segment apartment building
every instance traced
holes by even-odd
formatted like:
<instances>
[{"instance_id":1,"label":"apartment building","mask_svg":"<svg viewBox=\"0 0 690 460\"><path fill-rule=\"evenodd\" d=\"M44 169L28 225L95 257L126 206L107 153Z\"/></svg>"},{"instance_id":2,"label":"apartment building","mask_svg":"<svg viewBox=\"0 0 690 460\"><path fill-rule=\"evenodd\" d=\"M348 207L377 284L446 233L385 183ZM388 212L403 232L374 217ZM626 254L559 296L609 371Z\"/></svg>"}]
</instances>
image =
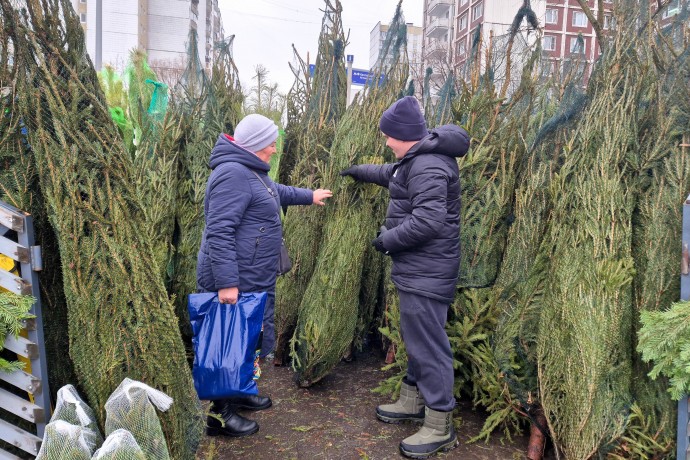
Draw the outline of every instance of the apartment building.
<instances>
[{"instance_id":1,"label":"apartment building","mask_svg":"<svg viewBox=\"0 0 690 460\"><path fill-rule=\"evenodd\" d=\"M507 36L511 25L516 14L523 4L523 0L457 0L455 7L456 11L454 19L454 35L452 41L452 63L455 68L463 66L470 57L471 47L475 38L477 27L481 32L481 40L487 44L492 37L495 41L500 37ZM544 2L535 2L537 7Z\"/></svg>"},{"instance_id":2,"label":"apartment building","mask_svg":"<svg viewBox=\"0 0 690 460\"><path fill-rule=\"evenodd\" d=\"M433 69L432 79L437 87L442 85L444 76L452 67L454 57L452 44L455 37L454 20L456 16L455 12L458 2L457 0L424 0L423 28L424 32L422 50L422 66L419 70L420 75L425 75L427 66Z\"/></svg>"},{"instance_id":3,"label":"apartment building","mask_svg":"<svg viewBox=\"0 0 690 460\"><path fill-rule=\"evenodd\" d=\"M187 59L187 45L190 29L197 31L199 56L200 62L209 70L213 60L213 44L224 37L221 15L218 6L218 0L71 0L85 30L87 49L97 70L107 63L121 71L127 63L130 51L136 48L146 51L152 67L176 69L183 68Z\"/></svg>"},{"instance_id":4,"label":"apartment building","mask_svg":"<svg viewBox=\"0 0 690 460\"><path fill-rule=\"evenodd\" d=\"M586 63L591 64L599 57L601 51L593 28L579 4L573 0L547 0L540 21L543 26L544 33L542 41L542 48L549 61L545 61L541 71L546 74L557 71L570 63L576 62L582 66ZM604 14L603 28L608 31L613 25L613 0L597 0L603 2ZM598 11L598 4L593 0L589 0L588 5L593 11Z\"/></svg>"},{"instance_id":5,"label":"apartment building","mask_svg":"<svg viewBox=\"0 0 690 460\"><path fill-rule=\"evenodd\" d=\"M460 78L464 78L467 60L471 58L472 45L478 34L484 44L491 40L499 48L506 40L511 25L518 11L523 5L523 0L424 0L424 15L423 66L433 68L432 80L439 86L450 71ZM531 5L538 19L543 32L542 45L546 58L541 65L544 74L561 70L574 63L580 66L593 63L601 53L593 28L577 0L532 0ZM604 10L603 27L605 31L614 27L613 0L588 0L588 7L596 13L600 1ZM669 26L687 0L672 0L658 19L662 27ZM522 33L519 38L525 46L531 44L536 37L535 33ZM658 1L650 0L650 12L656 11ZM494 72L500 73L500 68L494 68ZM486 64L480 55L482 66ZM526 32L525 23L522 32Z\"/></svg>"},{"instance_id":6,"label":"apartment building","mask_svg":"<svg viewBox=\"0 0 690 460\"><path fill-rule=\"evenodd\" d=\"M421 67L422 61L423 28L420 26L415 26L411 23L407 23L407 46L408 58L410 69L410 76L415 79L418 78L418 72ZM369 70L374 68L382 52L389 28L389 26L378 22L370 32Z\"/></svg>"}]
</instances>

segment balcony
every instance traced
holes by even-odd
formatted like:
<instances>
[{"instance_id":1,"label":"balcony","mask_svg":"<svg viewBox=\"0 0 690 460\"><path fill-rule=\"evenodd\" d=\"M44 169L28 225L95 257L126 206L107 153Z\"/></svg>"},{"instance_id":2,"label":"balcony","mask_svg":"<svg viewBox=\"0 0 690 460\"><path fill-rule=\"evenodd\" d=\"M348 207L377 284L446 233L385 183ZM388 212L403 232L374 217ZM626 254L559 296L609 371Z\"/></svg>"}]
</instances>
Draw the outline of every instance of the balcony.
<instances>
[{"instance_id":1,"label":"balcony","mask_svg":"<svg viewBox=\"0 0 690 460\"><path fill-rule=\"evenodd\" d=\"M449 49L450 45L448 41L440 40L428 40L427 44L425 48L425 59L430 60L436 62L446 62L448 59Z\"/></svg>"},{"instance_id":2,"label":"balcony","mask_svg":"<svg viewBox=\"0 0 690 460\"><path fill-rule=\"evenodd\" d=\"M433 38L437 39L447 34L449 29L449 18L437 18L427 24L426 37Z\"/></svg>"},{"instance_id":3,"label":"balcony","mask_svg":"<svg viewBox=\"0 0 690 460\"><path fill-rule=\"evenodd\" d=\"M432 60L438 62L442 62L446 59L448 54L448 50L439 47L435 47L430 49L426 55L427 59Z\"/></svg>"},{"instance_id":4,"label":"balcony","mask_svg":"<svg viewBox=\"0 0 690 460\"><path fill-rule=\"evenodd\" d=\"M444 17L449 10L451 6L451 0L430 0L428 4L428 14L431 16Z\"/></svg>"}]
</instances>

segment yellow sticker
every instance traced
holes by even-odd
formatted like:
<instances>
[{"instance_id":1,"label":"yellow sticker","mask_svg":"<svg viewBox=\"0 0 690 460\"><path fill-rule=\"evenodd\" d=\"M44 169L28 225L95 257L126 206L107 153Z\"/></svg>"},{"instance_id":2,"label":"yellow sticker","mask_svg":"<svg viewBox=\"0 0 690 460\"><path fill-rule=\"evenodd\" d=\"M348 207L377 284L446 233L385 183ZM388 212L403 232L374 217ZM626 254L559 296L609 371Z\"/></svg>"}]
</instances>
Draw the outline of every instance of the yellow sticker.
<instances>
[{"instance_id":1,"label":"yellow sticker","mask_svg":"<svg viewBox=\"0 0 690 460\"><path fill-rule=\"evenodd\" d=\"M15 264L14 260L4 255L0 254L0 269L3 270L8 271L12 271L14 268Z\"/></svg>"}]
</instances>

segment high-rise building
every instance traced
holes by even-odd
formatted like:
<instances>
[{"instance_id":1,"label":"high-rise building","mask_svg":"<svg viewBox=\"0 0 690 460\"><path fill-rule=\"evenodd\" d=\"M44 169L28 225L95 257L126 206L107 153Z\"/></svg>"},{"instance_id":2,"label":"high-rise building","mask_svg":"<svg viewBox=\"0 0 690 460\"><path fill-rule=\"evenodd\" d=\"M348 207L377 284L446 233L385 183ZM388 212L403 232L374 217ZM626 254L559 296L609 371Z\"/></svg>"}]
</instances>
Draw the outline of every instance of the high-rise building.
<instances>
[{"instance_id":1,"label":"high-rise building","mask_svg":"<svg viewBox=\"0 0 690 460\"><path fill-rule=\"evenodd\" d=\"M210 70L213 59L213 43L223 38L224 32L217 0L72 0L73 5L79 16L86 34L87 50L98 70L103 65L108 64L121 71L126 64L131 50L136 48L147 52L149 64L155 68L183 69L187 59L187 46L190 30L197 30L199 58L203 66Z\"/></svg>"},{"instance_id":2,"label":"high-rise building","mask_svg":"<svg viewBox=\"0 0 690 460\"><path fill-rule=\"evenodd\" d=\"M410 68L410 77L414 79L419 78L417 73L422 61L422 52L423 30L421 26L415 26L411 23L407 23L407 46L408 60ZM389 29L389 25L382 24L379 21L370 32L370 44L369 69L374 68L381 54L387 35Z\"/></svg>"},{"instance_id":3,"label":"high-rise building","mask_svg":"<svg viewBox=\"0 0 690 460\"><path fill-rule=\"evenodd\" d=\"M431 83L436 88L442 86L447 73L452 67L453 58L452 49L452 43L455 36L454 20L457 4L456 0L424 0L423 28L422 63L418 72L424 76L427 68L432 68Z\"/></svg>"}]
</instances>

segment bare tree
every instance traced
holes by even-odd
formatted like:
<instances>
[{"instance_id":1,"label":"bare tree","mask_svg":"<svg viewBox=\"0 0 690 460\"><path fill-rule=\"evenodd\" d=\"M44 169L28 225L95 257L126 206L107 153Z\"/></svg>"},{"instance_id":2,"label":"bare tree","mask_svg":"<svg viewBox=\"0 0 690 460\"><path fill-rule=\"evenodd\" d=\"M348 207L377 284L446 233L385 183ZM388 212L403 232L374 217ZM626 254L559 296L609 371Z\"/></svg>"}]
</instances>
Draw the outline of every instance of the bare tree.
<instances>
[{"instance_id":1,"label":"bare tree","mask_svg":"<svg viewBox=\"0 0 690 460\"><path fill-rule=\"evenodd\" d=\"M286 99L285 95L279 92L277 83L271 83L268 78L269 71L262 65L260 64L255 67L255 74L253 78L255 85L250 90L246 99L245 112L262 114L280 124L286 104Z\"/></svg>"},{"instance_id":2,"label":"bare tree","mask_svg":"<svg viewBox=\"0 0 690 460\"><path fill-rule=\"evenodd\" d=\"M170 59L158 59L150 62L150 67L156 74L158 79L173 89L182 75L186 67L186 57L183 55L179 55L178 57Z\"/></svg>"}]
</instances>

